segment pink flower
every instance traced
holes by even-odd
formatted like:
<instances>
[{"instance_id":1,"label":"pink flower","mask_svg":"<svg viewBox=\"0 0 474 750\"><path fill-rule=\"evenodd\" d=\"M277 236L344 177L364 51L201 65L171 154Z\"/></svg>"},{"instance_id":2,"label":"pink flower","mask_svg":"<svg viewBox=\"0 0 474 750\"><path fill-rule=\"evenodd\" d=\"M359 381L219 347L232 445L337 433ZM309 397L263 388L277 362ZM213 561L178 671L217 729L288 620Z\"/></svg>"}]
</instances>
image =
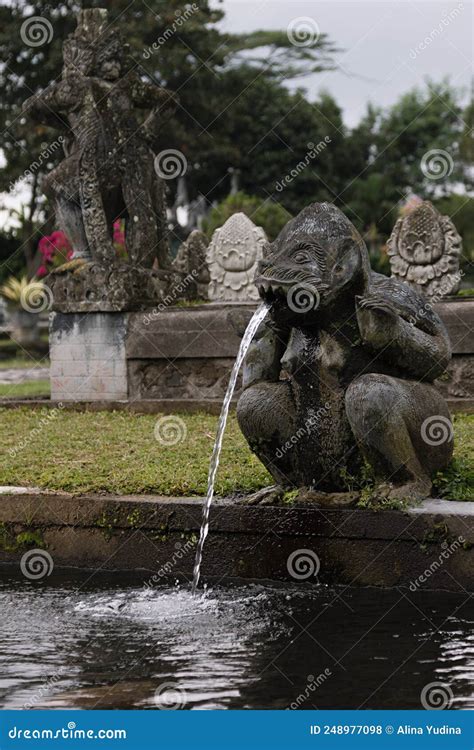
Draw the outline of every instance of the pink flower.
<instances>
[{"instance_id":1,"label":"pink flower","mask_svg":"<svg viewBox=\"0 0 474 750\"><path fill-rule=\"evenodd\" d=\"M119 245L125 245L125 235L122 228L122 221L118 219L113 223L113 242Z\"/></svg>"},{"instance_id":2,"label":"pink flower","mask_svg":"<svg viewBox=\"0 0 474 750\"><path fill-rule=\"evenodd\" d=\"M41 265L38 269L36 274L38 277L42 277L46 275L47 275L48 271L45 265Z\"/></svg>"}]
</instances>

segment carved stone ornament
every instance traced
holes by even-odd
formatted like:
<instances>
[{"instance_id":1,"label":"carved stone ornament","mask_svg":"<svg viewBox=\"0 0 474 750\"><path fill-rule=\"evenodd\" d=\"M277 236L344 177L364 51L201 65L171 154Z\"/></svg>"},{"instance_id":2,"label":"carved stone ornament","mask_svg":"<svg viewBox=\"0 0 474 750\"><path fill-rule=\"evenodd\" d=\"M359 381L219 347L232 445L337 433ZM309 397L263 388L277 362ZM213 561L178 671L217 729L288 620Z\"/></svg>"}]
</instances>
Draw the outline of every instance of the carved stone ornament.
<instances>
[{"instance_id":1,"label":"carved stone ornament","mask_svg":"<svg viewBox=\"0 0 474 750\"><path fill-rule=\"evenodd\" d=\"M429 298L439 298L453 294L458 290L461 278L459 263L462 247L461 239L450 217L441 215L430 202L424 201L407 215L398 219L388 242L388 251L392 275L406 282Z\"/></svg>"},{"instance_id":2,"label":"carved stone ornament","mask_svg":"<svg viewBox=\"0 0 474 750\"><path fill-rule=\"evenodd\" d=\"M207 262L209 267L210 279L208 295L210 301L256 301L258 297L258 291L253 283L258 262L263 256L263 250L267 242L267 238L263 229L255 225L244 213L236 213L231 216L222 227L215 231L207 253Z\"/></svg>"}]
</instances>

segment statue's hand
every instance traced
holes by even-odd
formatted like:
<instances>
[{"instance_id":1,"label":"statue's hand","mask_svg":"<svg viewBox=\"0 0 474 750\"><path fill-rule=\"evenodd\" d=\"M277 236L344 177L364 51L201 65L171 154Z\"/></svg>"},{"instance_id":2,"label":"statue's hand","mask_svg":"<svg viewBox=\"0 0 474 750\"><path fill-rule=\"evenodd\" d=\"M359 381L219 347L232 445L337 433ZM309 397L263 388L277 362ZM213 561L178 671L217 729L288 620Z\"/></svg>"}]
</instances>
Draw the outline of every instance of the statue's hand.
<instances>
[{"instance_id":1,"label":"statue's hand","mask_svg":"<svg viewBox=\"0 0 474 750\"><path fill-rule=\"evenodd\" d=\"M399 326L399 318L398 314L390 303L383 295L371 294L365 297L356 297L356 314L361 337L364 342L376 348L381 348L386 346L397 337Z\"/></svg>"}]
</instances>

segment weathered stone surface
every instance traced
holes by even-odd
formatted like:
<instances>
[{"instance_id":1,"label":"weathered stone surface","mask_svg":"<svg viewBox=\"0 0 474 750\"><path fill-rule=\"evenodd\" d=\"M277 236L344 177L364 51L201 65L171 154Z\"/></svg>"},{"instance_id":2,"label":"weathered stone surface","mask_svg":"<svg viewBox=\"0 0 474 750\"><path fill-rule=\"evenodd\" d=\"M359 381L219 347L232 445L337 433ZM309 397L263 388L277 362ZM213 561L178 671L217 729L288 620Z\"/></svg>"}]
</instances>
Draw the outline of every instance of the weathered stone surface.
<instances>
[{"instance_id":1,"label":"weathered stone surface","mask_svg":"<svg viewBox=\"0 0 474 750\"><path fill-rule=\"evenodd\" d=\"M164 301L172 275L164 273L160 275L156 272L123 263L119 265L106 265L94 263L88 263L71 270L69 263L49 274L47 282L52 294L53 309L58 312L68 313L73 312L108 312L135 311L148 308Z\"/></svg>"},{"instance_id":2,"label":"weathered stone surface","mask_svg":"<svg viewBox=\"0 0 474 750\"><path fill-rule=\"evenodd\" d=\"M366 246L350 221L333 205L324 203L310 205L286 225L260 263L255 285L269 306L269 323L263 323L248 351L237 413L241 428L250 445L278 483L336 493L346 489L351 476L360 475L364 462L370 465L378 485L390 484L389 498L420 499L430 494L432 475L447 466L453 451L453 433L447 404L431 383L444 373L452 355L447 331L432 307L408 285L371 272Z\"/></svg>"},{"instance_id":3,"label":"weathered stone surface","mask_svg":"<svg viewBox=\"0 0 474 750\"><path fill-rule=\"evenodd\" d=\"M43 189L54 205L58 224L72 243L75 259L63 266L59 273L53 272L48 282L53 292L53 308L60 311L137 309L140 305L134 288L141 286L145 305L161 298L155 294L155 279L146 279L147 271L156 261L162 269L170 266L167 244L163 186L154 168L152 146L161 114L173 101L171 93L157 85L143 81L115 27L108 22L106 9L87 9L79 12L77 29L63 44L64 65L61 79L26 101L23 109L33 119L64 132L65 158L44 180ZM124 218L128 264L135 269L126 268L124 273L132 279L125 281L115 266L120 266L112 239L112 224L117 217ZM137 109L151 109L146 120L136 114ZM66 295L70 283L71 295ZM77 306L87 301L89 306Z\"/></svg>"},{"instance_id":4,"label":"weathered stone surface","mask_svg":"<svg viewBox=\"0 0 474 750\"><path fill-rule=\"evenodd\" d=\"M127 359L161 359L172 360L186 358L235 358L240 344L240 336L232 322L235 316L241 315L251 317L252 307L243 305L223 305L216 304L189 307L151 310L143 314L136 313L130 316L126 345Z\"/></svg>"},{"instance_id":5,"label":"weathered stone surface","mask_svg":"<svg viewBox=\"0 0 474 750\"><path fill-rule=\"evenodd\" d=\"M234 360L230 358L217 358L182 358L174 361L162 360L128 360L129 393L132 398L147 399L222 399L226 390L230 373ZM236 389L240 390L240 381Z\"/></svg>"},{"instance_id":6,"label":"weathered stone surface","mask_svg":"<svg viewBox=\"0 0 474 750\"><path fill-rule=\"evenodd\" d=\"M446 371L443 376L435 381L436 388L448 399L463 399L467 401L474 399L474 355L454 355Z\"/></svg>"},{"instance_id":7,"label":"weathered stone surface","mask_svg":"<svg viewBox=\"0 0 474 750\"><path fill-rule=\"evenodd\" d=\"M258 300L258 293L253 283L258 261L262 258L267 239L265 233L262 228L258 227L243 213L238 213L231 216L222 227L215 231L207 252L207 260L210 276L210 281L208 293L209 299L213 301L236 301Z\"/></svg>"},{"instance_id":8,"label":"weathered stone surface","mask_svg":"<svg viewBox=\"0 0 474 750\"><path fill-rule=\"evenodd\" d=\"M407 215L398 219L388 242L388 252L393 276L400 278L426 297L440 299L456 292L460 285L461 278L459 264L462 248L461 238L449 216L442 216L430 202L424 201Z\"/></svg>"},{"instance_id":9,"label":"weathered stone surface","mask_svg":"<svg viewBox=\"0 0 474 750\"><path fill-rule=\"evenodd\" d=\"M464 298L456 300L446 300L433 305L433 309L441 318L448 331L453 354L474 354L474 298Z\"/></svg>"}]
</instances>

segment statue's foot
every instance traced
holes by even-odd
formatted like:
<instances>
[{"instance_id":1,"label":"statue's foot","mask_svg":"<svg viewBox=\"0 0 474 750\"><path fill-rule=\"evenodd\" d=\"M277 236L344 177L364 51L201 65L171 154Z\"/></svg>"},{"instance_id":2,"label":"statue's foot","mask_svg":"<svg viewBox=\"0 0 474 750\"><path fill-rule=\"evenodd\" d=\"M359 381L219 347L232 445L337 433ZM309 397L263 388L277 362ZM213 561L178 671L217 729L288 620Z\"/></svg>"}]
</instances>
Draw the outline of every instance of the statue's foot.
<instances>
[{"instance_id":1,"label":"statue's foot","mask_svg":"<svg viewBox=\"0 0 474 750\"><path fill-rule=\"evenodd\" d=\"M284 493L284 488L279 485L271 485L255 492L245 497L241 502L247 505L267 505L278 504Z\"/></svg>"}]
</instances>

